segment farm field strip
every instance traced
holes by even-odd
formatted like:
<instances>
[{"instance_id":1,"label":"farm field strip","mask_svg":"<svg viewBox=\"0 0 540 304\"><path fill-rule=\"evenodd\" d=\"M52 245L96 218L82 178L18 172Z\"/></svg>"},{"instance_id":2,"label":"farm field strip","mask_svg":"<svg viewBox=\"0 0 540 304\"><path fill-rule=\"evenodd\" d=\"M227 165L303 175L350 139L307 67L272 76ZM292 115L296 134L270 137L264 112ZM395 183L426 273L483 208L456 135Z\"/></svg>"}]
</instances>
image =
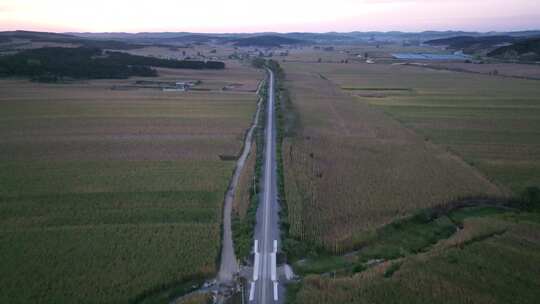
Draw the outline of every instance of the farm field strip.
<instances>
[{"instance_id":1,"label":"farm field strip","mask_svg":"<svg viewBox=\"0 0 540 304\"><path fill-rule=\"evenodd\" d=\"M363 240L373 229L418 209L444 203L463 196L476 195L500 195L499 190L471 167L443 149L431 145L393 119L343 91L340 87L387 87L375 82L360 86L353 82L334 83L324 78L333 76L334 69L344 67L345 76L356 72L346 64L319 64L285 63L284 67L292 102L299 115L300 134L285 139L283 151L285 166L285 183L291 230L294 237L319 243L332 252L339 253L352 249L362 244ZM392 84L392 88L409 86L401 84Z\"/></svg>"},{"instance_id":2,"label":"farm field strip","mask_svg":"<svg viewBox=\"0 0 540 304\"><path fill-rule=\"evenodd\" d=\"M287 165L286 183L291 229L304 240L318 240L325 229L311 235L307 232L321 226L340 231L328 238L335 239L354 228L369 231L373 226L379 228L372 233L356 234L357 250L345 255L318 254L312 264L301 259L295 266L307 273L303 280L288 290L294 303L466 303L506 303L511 302L534 303L539 295L537 269L533 266L539 258L538 211L495 209L460 210L441 219L432 219L412 229L399 219L407 212L400 208L421 209L466 195L460 182L489 178L496 183L500 191L485 191L485 195L507 195L510 188L518 196L526 186L539 186L540 137L539 86L533 81L424 70L416 68L384 65L322 64L304 65L290 62L286 67L292 99L301 121L300 136L289 138L290 144L282 151ZM316 192L337 162L324 155L346 157L349 165L340 167L339 178L328 189L337 193L331 197ZM349 103L363 110L355 113L352 106L343 112L345 99L337 91L320 98L317 89L324 85L311 85L309 79L327 79L349 97ZM368 202L358 193L358 203L339 193L351 194L364 183L370 184L364 191L371 194L378 187L386 192ZM417 183L430 167L438 173L437 180ZM368 88L383 88L362 96L343 87ZM398 204L390 204L395 188L405 183L409 189L400 189ZM471 165L456 179L456 171L461 158ZM384 217L390 220L386 226L361 225ZM386 88L411 87L411 92L398 95ZM383 161L372 167L374 156L395 152ZM387 171L395 176L378 180L379 171ZM347 173L353 170L372 173L357 177ZM450 192L454 193L444 199L435 195ZM332 253L346 253L327 245ZM344 153L347 148L354 152L355 157ZM423 219L422 213L417 213L413 220ZM421 205L418 200L427 198L427 204ZM334 110L322 105L334 103ZM426 163L433 156L440 161ZM347 221L348 214L354 214L354 220ZM386 121L381 112L394 119ZM443 187L433 187L441 179ZM342 184L350 185L350 189L339 188ZM480 189L479 183L468 190ZM346 119L354 115L358 121ZM323 150L319 146L336 147ZM334 116L330 122L324 116ZM373 156L359 158L364 153ZM410 132L397 133L405 128Z\"/></svg>"},{"instance_id":3,"label":"farm field strip","mask_svg":"<svg viewBox=\"0 0 540 304\"><path fill-rule=\"evenodd\" d=\"M168 93L155 90L113 91L110 86L134 82L130 80L101 80L69 85L35 84L20 80L0 80L0 243L0 254L6 262L0 268L2 273L0 302L19 303L37 302L48 303L115 303L139 300L167 290L177 284L190 281L194 283L216 274L223 198L235 163L231 160L222 160L221 156L234 157L239 153L244 133L255 111L257 98L254 93L232 91ZM238 66L219 72L183 71L177 74L168 69L159 79L216 79L226 79L238 83L259 81L263 77L260 73L247 67Z\"/></svg>"},{"instance_id":4,"label":"farm field strip","mask_svg":"<svg viewBox=\"0 0 540 304\"><path fill-rule=\"evenodd\" d=\"M321 73L342 87L394 87L398 86L412 88L412 94L404 96L383 96L382 98L356 97L360 102L366 102L381 109L430 141L449 148L461 157L481 170L488 178L518 195L527 187L540 185L540 175L536 169L540 166L540 158L538 152L540 148L540 88L536 80L515 79L455 72L427 70L415 67L384 65L323 65Z\"/></svg>"}]
</instances>

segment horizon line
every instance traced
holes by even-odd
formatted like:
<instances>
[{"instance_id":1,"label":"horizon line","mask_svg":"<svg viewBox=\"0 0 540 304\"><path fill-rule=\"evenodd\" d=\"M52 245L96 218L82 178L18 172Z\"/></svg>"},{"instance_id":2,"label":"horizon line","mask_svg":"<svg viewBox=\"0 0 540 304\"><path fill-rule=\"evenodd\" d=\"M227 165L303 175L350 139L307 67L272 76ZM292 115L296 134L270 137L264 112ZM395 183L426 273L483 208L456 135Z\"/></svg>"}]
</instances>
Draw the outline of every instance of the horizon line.
<instances>
[{"instance_id":1,"label":"horizon line","mask_svg":"<svg viewBox=\"0 0 540 304\"><path fill-rule=\"evenodd\" d=\"M18 31L25 32L38 32L45 33L68 34L76 33L81 34L130 34L134 35L139 34L147 34L164 33L213 34L223 35L232 34L283 34L300 33L323 34L330 34L334 33L338 34L357 33L404 33L417 34L429 32L453 32L476 33L484 34L491 33L503 33L526 32L540 31L540 28L529 28L531 29L509 30L490 30L486 31L478 30L451 29L439 30L431 30L429 29L417 31L389 30L369 30L361 31L363 30L343 31L286 31L288 32L277 31L241 32L237 32L233 31L229 32L183 31L171 31L167 30L161 31L63 31L43 30L21 29L0 29L0 32L14 32Z\"/></svg>"}]
</instances>

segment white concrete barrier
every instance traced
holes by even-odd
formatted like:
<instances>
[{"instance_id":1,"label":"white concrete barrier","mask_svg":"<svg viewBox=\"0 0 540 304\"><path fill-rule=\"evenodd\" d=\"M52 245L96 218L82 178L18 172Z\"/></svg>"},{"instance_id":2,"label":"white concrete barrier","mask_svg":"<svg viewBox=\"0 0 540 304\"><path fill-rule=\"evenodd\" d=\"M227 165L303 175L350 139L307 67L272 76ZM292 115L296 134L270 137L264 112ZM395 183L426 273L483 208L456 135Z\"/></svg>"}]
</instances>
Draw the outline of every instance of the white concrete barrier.
<instances>
[{"instance_id":1,"label":"white concrete barrier","mask_svg":"<svg viewBox=\"0 0 540 304\"><path fill-rule=\"evenodd\" d=\"M255 284L255 282L251 282L249 297L249 300L250 302L254 300Z\"/></svg>"},{"instance_id":2,"label":"white concrete barrier","mask_svg":"<svg viewBox=\"0 0 540 304\"><path fill-rule=\"evenodd\" d=\"M254 264L253 277L253 281L257 281L259 277L260 255L258 252L256 252L254 258Z\"/></svg>"},{"instance_id":3,"label":"white concrete barrier","mask_svg":"<svg viewBox=\"0 0 540 304\"><path fill-rule=\"evenodd\" d=\"M270 253L271 259L271 280L275 282L276 280L277 282L277 270L276 257L276 253L274 252L275 253Z\"/></svg>"}]
</instances>

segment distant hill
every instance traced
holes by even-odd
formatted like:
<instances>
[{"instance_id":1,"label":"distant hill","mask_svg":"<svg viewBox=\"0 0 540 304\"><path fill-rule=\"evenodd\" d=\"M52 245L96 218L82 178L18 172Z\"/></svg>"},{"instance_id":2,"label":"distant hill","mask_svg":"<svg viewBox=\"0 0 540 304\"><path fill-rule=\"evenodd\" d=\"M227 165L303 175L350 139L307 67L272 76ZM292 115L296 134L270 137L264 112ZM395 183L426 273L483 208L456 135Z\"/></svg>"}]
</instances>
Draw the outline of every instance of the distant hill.
<instances>
[{"instance_id":1,"label":"distant hill","mask_svg":"<svg viewBox=\"0 0 540 304\"><path fill-rule=\"evenodd\" d=\"M123 38L116 40L119 41L128 42L138 44L170 45L185 44L217 43L221 43L229 41L232 37L222 36L217 36L202 34L188 34L179 36L165 37L141 37L141 36L129 38Z\"/></svg>"},{"instance_id":2,"label":"distant hill","mask_svg":"<svg viewBox=\"0 0 540 304\"><path fill-rule=\"evenodd\" d=\"M64 43L70 43L90 48L113 49L121 49L123 50L140 48L142 46L131 43L113 40L98 40L88 39L72 35L44 32L22 31L5 31L0 33L0 41L5 42L9 42L15 39L22 40L27 40L33 42L41 42Z\"/></svg>"},{"instance_id":3,"label":"distant hill","mask_svg":"<svg viewBox=\"0 0 540 304\"><path fill-rule=\"evenodd\" d=\"M72 32L67 34L90 39L111 39L115 40L124 39L128 40L147 39L160 39L173 38L181 36L190 35L196 33L180 32L145 32L135 33L113 32L99 32L95 33L91 32Z\"/></svg>"},{"instance_id":4,"label":"distant hill","mask_svg":"<svg viewBox=\"0 0 540 304\"><path fill-rule=\"evenodd\" d=\"M280 36L288 38L301 40L306 41L323 43L321 42L333 42L350 41L354 38L349 34L345 34L330 32L332 33L310 33L294 32L292 33L283 34Z\"/></svg>"},{"instance_id":5,"label":"distant hill","mask_svg":"<svg viewBox=\"0 0 540 304\"><path fill-rule=\"evenodd\" d=\"M464 52L470 54L480 52L484 52L489 51L501 45L516 42L518 38L510 36L482 36L478 37L466 36L459 36L455 37L431 40L425 42L426 44L438 46L446 46L451 49L458 50L464 50Z\"/></svg>"},{"instance_id":6,"label":"distant hill","mask_svg":"<svg viewBox=\"0 0 540 304\"><path fill-rule=\"evenodd\" d=\"M525 39L508 46L504 46L496 49L490 52L487 56L494 57L504 59L512 59L526 61L540 61L540 37Z\"/></svg>"},{"instance_id":7,"label":"distant hill","mask_svg":"<svg viewBox=\"0 0 540 304\"><path fill-rule=\"evenodd\" d=\"M288 45L301 43L338 44L385 42L400 43L406 41L416 41L420 42L442 40L449 38L453 39L467 37L472 47L455 46L456 49L474 48L485 48L487 44L496 47L490 40L498 40L502 43L506 42L511 43L510 38L518 39L540 36L540 31L496 32L481 33L479 32L447 31L403 32L398 31L382 32L373 31L369 32L330 32L322 33L302 32L280 33L271 32L257 33L201 33L179 32L152 32L130 33L117 32L103 33L67 33L61 34L24 31L15 31L13 32L0 32L0 42L5 42L12 38L16 38L37 41L66 42L78 43L85 46L115 49L128 49L150 44L159 45L172 45L196 43L215 43L219 44L236 43L241 46L270 46ZM125 44L113 44L113 42L120 42ZM481 40L471 40L477 37Z\"/></svg>"},{"instance_id":8,"label":"distant hill","mask_svg":"<svg viewBox=\"0 0 540 304\"><path fill-rule=\"evenodd\" d=\"M44 32L24 31L20 30L18 31L8 31L0 32L0 38L5 39L25 39L35 41L63 42L74 40L80 40L80 38L71 35L54 33Z\"/></svg>"},{"instance_id":9,"label":"distant hill","mask_svg":"<svg viewBox=\"0 0 540 304\"><path fill-rule=\"evenodd\" d=\"M283 45L290 45L301 44L306 43L306 41L297 39L284 37L275 35L263 35L261 36L257 36L245 38L236 39L232 41L235 46L247 46L270 47L279 47Z\"/></svg>"},{"instance_id":10,"label":"distant hill","mask_svg":"<svg viewBox=\"0 0 540 304\"><path fill-rule=\"evenodd\" d=\"M226 41L230 39L229 37L217 36L201 34L188 34L190 35L185 35L181 36L165 38L160 38L159 41L161 43L203 43L218 42L222 42Z\"/></svg>"},{"instance_id":11,"label":"distant hill","mask_svg":"<svg viewBox=\"0 0 540 304\"><path fill-rule=\"evenodd\" d=\"M199 33L177 32L162 32L148 33L145 32L141 33L72 33L70 34L89 39L100 40L114 40L134 43L153 44L167 44L190 43L204 43L217 42L217 43L239 38L244 38L251 35L245 34L213 34Z\"/></svg>"},{"instance_id":12,"label":"distant hill","mask_svg":"<svg viewBox=\"0 0 540 304\"><path fill-rule=\"evenodd\" d=\"M271 32L257 33L228 33L224 34L214 33L165 32L121 33L70 33L70 34L89 39L102 39L126 41L134 43L206 43L210 42L219 43L226 43L240 39L249 38L260 36L276 36L322 44L326 43L333 44L361 43L368 41L386 42L419 41L424 41L462 36L476 37L495 36L530 37L536 35L540 35L540 31L498 32L490 32L486 33L457 31L435 31L413 32L402 32L398 31L382 32L373 31L369 32L356 32L328 32L324 33L302 32L280 33Z\"/></svg>"}]
</instances>

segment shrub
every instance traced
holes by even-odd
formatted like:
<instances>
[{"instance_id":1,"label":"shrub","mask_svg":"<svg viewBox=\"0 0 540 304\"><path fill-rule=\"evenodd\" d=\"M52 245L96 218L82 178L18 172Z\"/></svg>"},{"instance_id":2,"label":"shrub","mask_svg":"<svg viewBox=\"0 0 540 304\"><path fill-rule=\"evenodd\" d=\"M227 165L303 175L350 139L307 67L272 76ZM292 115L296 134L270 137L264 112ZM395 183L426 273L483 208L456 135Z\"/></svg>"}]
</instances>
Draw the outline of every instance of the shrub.
<instances>
[{"instance_id":1,"label":"shrub","mask_svg":"<svg viewBox=\"0 0 540 304\"><path fill-rule=\"evenodd\" d=\"M394 262L388 267L384 273L384 277L386 278L390 278L396 271L398 271L402 264L402 262Z\"/></svg>"},{"instance_id":2,"label":"shrub","mask_svg":"<svg viewBox=\"0 0 540 304\"><path fill-rule=\"evenodd\" d=\"M540 208L540 188L536 186L530 186L532 187L527 187L524 191L522 195L522 201L524 205L523 207L528 210L539 210Z\"/></svg>"},{"instance_id":3,"label":"shrub","mask_svg":"<svg viewBox=\"0 0 540 304\"><path fill-rule=\"evenodd\" d=\"M364 263L359 263L355 265L352 270L354 274L355 273L358 273L363 271L367 269L367 268Z\"/></svg>"}]
</instances>

